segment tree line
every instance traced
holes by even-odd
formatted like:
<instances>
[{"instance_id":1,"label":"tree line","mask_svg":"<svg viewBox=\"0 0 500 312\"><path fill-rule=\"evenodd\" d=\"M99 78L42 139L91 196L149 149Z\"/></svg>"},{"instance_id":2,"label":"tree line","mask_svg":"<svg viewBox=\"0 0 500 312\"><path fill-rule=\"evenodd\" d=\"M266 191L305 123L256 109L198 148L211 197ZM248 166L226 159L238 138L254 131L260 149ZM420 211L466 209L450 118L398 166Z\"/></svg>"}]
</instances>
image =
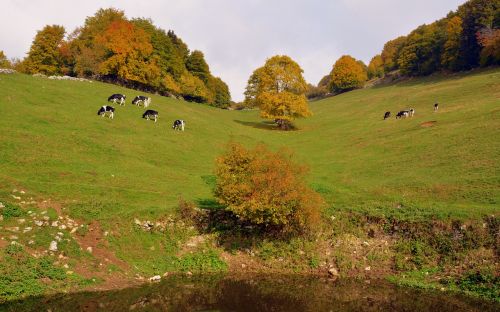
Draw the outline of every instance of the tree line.
<instances>
[{"instance_id":1,"label":"tree line","mask_svg":"<svg viewBox=\"0 0 500 312\"><path fill-rule=\"evenodd\" d=\"M368 79L381 78L396 73L407 76L423 76L442 71L455 72L500 64L500 0L470 0L451 12L447 16L428 25L421 25L407 35L389 41L385 44L381 53L372 58L368 66L347 55L340 58L334 65L332 71L319 82L317 86L309 85L307 98L318 98L330 93L334 94L352 90L363 86Z\"/></svg>"},{"instance_id":2,"label":"tree line","mask_svg":"<svg viewBox=\"0 0 500 312\"><path fill-rule=\"evenodd\" d=\"M175 97L181 97L185 100L209 104L218 107L225 108L229 106L231 99L227 84L219 78L212 75L202 52L197 50L190 51L187 45L172 30L166 31L154 25L150 19L141 18L127 19L123 11L112 8L98 10L93 16L86 18L84 25L67 35L63 26L55 25L48 25L38 32L26 57L14 65L17 70L29 74L41 73L47 75L66 75L91 78L118 84L133 88ZM7 61L2 51L0 55L0 62Z\"/></svg>"}]
</instances>

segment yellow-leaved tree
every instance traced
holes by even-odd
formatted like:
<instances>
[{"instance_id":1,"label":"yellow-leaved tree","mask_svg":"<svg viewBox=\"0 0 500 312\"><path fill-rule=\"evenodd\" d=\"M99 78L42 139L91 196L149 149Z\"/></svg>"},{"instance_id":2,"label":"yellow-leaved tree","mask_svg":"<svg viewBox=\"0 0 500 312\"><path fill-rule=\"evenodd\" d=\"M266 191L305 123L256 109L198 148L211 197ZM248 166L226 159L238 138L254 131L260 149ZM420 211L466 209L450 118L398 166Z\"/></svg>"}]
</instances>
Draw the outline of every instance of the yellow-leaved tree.
<instances>
[{"instance_id":1,"label":"yellow-leaved tree","mask_svg":"<svg viewBox=\"0 0 500 312\"><path fill-rule=\"evenodd\" d=\"M333 67L331 74L331 86L334 92L340 93L348 91L362 87L364 83L367 79L367 73L361 64L357 60L352 57L348 55L344 55L337 60Z\"/></svg>"},{"instance_id":2,"label":"yellow-leaved tree","mask_svg":"<svg viewBox=\"0 0 500 312\"><path fill-rule=\"evenodd\" d=\"M302 75L303 71L299 65L289 57L285 55L277 55L267 60L264 66L255 70L249 79L245 94L245 105L260 108L262 118L273 120L278 124L279 128L285 130L289 129L293 120L300 117L306 117L312 115L308 107L305 93L307 90L307 84Z\"/></svg>"}]
</instances>

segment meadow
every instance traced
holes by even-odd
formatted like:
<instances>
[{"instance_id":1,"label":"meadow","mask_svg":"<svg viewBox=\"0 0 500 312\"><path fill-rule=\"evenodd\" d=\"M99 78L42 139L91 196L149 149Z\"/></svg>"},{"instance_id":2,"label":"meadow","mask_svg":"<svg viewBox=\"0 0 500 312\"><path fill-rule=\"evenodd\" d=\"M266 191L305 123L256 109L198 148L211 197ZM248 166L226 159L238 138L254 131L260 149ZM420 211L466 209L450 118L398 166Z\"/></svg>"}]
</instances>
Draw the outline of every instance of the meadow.
<instances>
[{"instance_id":1,"label":"meadow","mask_svg":"<svg viewBox=\"0 0 500 312\"><path fill-rule=\"evenodd\" d=\"M230 111L154 95L150 108L160 111L158 123L141 118L144 109L129 104L140 92L99 82L61 81L19 74L0 75L0 202L20 205L14 189L23 190L38 203L37 212L47 208L42 202L56 203L63 213L91 227L97 222L102 230L112 233L106 238L118 258L133 266L132 271L155 275L170 270L188 270L207 261L214 270L224 270L225 265L212 251L185 255L179 253L195 231L182 227L167 234L144 232L136 228L135 220L160 220L176 215L180 198L194 203L203 209L217 206L212 194L215 158L222 153L228 142L239 142L247 146L263 143L274 149L286 148L294 152L296 161L309 165L308 183L327 201L323 215L328 218L344 213L354 213L377 218L421 222L433 220L482 220L484 216L498 215L500 198L500 69L494 68L451 75L437 75L358 90L310 103L314 116L296 122L297 129L293 131L278 131L273 123L260 119L258 110ZM97 116L97 111L114 92L127 95L127 105L116 107L114 120ZM415 117L398 120L394 118L397 111L411 107L416 110ZM174 119L185 119L185 132L171 130ZM78 245L65 253L83 259ZM318 266L318 259L307 256L307 265ZM384 111L392 111L391 119L383 120ZM39 247L47 248L51 238L47 237ZM438 112L433 111L434 102L441 104ZM110 273L118 268L109 266ZM292 243L287 249L296 250Z\"/></svg>"}]
</instances>

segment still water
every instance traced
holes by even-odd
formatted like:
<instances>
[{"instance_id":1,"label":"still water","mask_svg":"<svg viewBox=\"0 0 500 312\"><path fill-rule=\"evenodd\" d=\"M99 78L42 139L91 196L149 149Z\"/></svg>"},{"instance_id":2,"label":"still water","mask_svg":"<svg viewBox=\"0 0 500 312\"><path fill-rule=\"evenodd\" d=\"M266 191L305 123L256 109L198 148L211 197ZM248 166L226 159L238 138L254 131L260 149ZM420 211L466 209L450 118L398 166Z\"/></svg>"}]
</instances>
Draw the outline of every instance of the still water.
<instances>
[{"instance_id":1,"label":"still water","mask_svg":"<svg viewBox=\"0 0 500 312\"><path fill-rule=\"evenodd\" d=\"M121 290L102 292L85 292L47 297L32 298L0 306L0 311L174 311L392 311L438 311L442 312L475 311L500 311L500 305L463 296L436 291L426 291L397 287L384 281L376 280L369 281L349 280L332 281L327 279L315 277L272 275L248 275L246 276L200 276L196 277L174 276L157 283Z\"/></svg>"}]
</instances>

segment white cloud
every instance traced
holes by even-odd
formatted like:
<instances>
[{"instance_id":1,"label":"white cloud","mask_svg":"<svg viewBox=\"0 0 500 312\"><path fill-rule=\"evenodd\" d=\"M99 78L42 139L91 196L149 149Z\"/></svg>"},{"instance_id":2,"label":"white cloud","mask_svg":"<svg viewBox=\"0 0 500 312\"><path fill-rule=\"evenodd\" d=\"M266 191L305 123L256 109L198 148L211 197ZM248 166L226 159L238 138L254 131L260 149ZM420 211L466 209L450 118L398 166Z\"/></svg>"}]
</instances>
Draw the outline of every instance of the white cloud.
<instances>
[{"instance_id":1,"label":"white cloud","mask_svg":"<svg viewBox=\"0 0 500 312\"><path fill-rule=\"evenodd\" d=\"M198 49L203 51L214 75L219 76L228 83L234 100L241 100L248 77L254 69L262 65L266 59L276 54L288 54L302 66L307 81L316 84L322 76L329 72L334 61L343 54L349 54L366 62L381 50L386 41L407 33L420 24L429 23L455 9L465 0L414 0L410 1L390 0L324 0L267 0L184 0L180 1L154 0L143 1L123 0L77 0L7 0L2 2L2 16L0 20L0 48L10 57L24 57L37 31L49 24L63 25L68 32L83 24L85 17L93 15L100 7L114 7L124 10L128 17L150 17L156 25L165 29L172 29L193 49Z\"/></svg>"}]
</instances>

